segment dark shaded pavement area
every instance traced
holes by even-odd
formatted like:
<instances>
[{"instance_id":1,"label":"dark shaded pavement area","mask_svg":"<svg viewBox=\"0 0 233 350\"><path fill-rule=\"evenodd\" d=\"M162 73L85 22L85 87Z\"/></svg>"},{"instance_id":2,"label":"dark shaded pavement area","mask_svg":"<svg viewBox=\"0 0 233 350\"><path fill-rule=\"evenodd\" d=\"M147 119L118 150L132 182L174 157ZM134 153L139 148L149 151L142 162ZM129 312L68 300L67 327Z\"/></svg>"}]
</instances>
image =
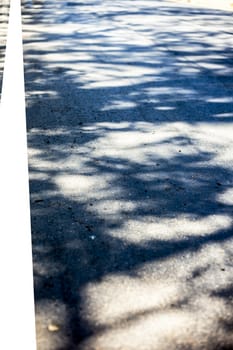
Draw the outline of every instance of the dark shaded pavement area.
<instances>
[{"instance_id":1,"label":"dark shaded pavement area","mask_svg":"<svg viewBox=\"0 0 233 350\"><path fill-rule=\"evenodd\" d=\"M165 1L133 1L94 1L22 1L23 25L31 210L38 350L67 349L233 349L232 322L232 271L233 233L232 229L233 181L232 175L233 65L233 36L232 13L179 6Z\"/></svg>"}]
</instances>

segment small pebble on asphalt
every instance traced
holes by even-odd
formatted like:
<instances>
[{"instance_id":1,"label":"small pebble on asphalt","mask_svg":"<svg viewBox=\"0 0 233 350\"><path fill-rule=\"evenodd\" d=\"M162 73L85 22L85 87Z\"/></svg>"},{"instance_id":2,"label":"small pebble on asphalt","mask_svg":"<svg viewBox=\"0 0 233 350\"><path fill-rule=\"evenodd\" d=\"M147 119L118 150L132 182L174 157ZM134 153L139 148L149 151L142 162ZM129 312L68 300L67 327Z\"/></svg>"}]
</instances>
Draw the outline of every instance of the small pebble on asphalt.
<instances>
[{"instance_id":1,"label":"small pebble on asphalt","mask_svg":"<svg viewBox=\"0 0 233 350\"><path fill-rule=\"evenodd\" d=\"M51 332L55 332L59 330L59 327L57 325L53 324L49 324L48 326L48 330Z\"/></svg>"}]
</instances>

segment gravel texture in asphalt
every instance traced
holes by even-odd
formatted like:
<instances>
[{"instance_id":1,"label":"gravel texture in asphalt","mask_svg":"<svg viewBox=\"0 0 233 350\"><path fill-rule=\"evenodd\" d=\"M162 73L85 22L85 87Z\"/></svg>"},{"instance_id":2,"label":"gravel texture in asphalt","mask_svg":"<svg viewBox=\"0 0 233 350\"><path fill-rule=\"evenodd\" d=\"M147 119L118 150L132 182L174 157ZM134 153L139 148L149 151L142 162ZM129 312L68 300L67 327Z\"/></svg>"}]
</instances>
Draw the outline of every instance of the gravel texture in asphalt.
<instances>
[{"instance_id":1,"label":"gravel texture in asphalt","mask_svg":"<svg viewBox=\"0 0 233 350\"><path fill-rule=\"evenodd\" d=\"M233 348L233 312L232 305L233 283L233 239L232 220L233 198L233 79L233 36L232 13L217 10L201 9L164 1L130 0L76 0L22 1L30 185L35 294L38 350L98 350L181 350L185 349L228 350Z\"/></svg>"}]
</instances>

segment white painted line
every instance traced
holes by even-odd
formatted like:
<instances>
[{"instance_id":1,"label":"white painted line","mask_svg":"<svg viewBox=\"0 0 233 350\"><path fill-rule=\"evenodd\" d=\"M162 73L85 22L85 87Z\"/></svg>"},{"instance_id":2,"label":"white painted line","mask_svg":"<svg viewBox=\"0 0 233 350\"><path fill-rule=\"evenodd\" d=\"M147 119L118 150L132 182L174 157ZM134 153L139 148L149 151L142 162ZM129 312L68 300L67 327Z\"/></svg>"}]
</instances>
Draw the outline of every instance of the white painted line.
<instances>
[{"instance_id":1,"label":"white painted line","mask_svg":"<svg viewBox=\"0 0 233 350\"><path fill-rule=\"evenodd\" d=\"M18 349L36 349L34 304L33 291L32 261L29 194L26 130L24 83L21 14L21 0L11 0L6 52L3 79L2 96L0 108L0 196L1 206L0 211L1 215L0 224L0 270L1 286L0 291L1 329L0 348L7 350Z\"/></svg>"}]
</instances>

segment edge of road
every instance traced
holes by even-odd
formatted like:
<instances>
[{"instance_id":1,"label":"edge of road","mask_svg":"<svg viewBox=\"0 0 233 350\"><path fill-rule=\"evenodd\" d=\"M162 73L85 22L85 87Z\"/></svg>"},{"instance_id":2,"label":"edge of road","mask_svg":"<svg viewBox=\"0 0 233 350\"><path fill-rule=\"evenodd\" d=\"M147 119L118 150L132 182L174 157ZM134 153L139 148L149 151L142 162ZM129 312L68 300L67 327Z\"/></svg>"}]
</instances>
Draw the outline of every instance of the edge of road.
<instances>
[{"instance_id":1,"label":"edge of road","mask_svg":"<svg viewBox=\"0 0 233 350\"><path fill-rule=\"evenodd\" d=\"M1 203L0 237L1 297L0 301L2 330L0 343L4 349L36 349L33 280L31 235L30 220L29 188L28 173L27 148L24 77L21 14L21 0L11 0L10 6L7 39L3 74L2 93L0 108L0 121L1 179L0 183Z\"/></svg>"}]
</instances>

